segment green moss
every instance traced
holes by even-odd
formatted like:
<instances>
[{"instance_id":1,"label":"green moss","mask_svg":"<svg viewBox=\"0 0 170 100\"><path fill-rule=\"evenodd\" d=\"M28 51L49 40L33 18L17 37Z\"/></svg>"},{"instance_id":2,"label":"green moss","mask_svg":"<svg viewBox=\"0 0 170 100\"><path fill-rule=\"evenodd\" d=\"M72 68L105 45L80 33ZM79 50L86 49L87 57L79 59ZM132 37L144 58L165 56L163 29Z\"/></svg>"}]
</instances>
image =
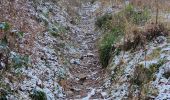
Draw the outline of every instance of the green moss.
<instances>
[{"instance_id":1,"label":"green moss","mask_svg":"<svg viewBox=\"0 0 170 100\"><path fill-rule=\"evenodd\" d=\"M34 93L29 96L33 99L31 100L47 100L47 96L46 95L43 91L35 90L32 92Z\"/></svg>"},{"instance_id":2,"label":"green moss","mask_svg":"<svg viewBox=\"0 0 170 100\"><path fill-rule=\"evenodd\" d=\"M58 32L54 31L49 31L49 32L52 36L56 37L60 36Z\"/></svg>"},{"instance_id":3,"label":"green moss","mask_svg":"<svg viewBox=\"0 0 170 100\"><path fill-rule=\"evenodd\" d=\"M6 22L1 22L0 25L0 29L5 30L3 31L8 31L10 29L10 25Z\"/></svg>"},{"instance_id":4,"label":"green moss","mask_svg":"<svg viewBox=\"0 0 170 100\"><path fill-rule=\"evenodd\" d=\"M5 35L2 39L1 41L0 39L0 45L4 47L5 49L7 47L8 43L7 35L6 37Z\"/></svg>"},{"instance_id":5,"label":"green moss","mask_svg":"<svg viewBox=\"0 0 170 100\"><path fill-rule=\"evenodd\" d=\"M17 54L13 54L12 56L11 54L11 59L12 61L10 65L11 66L14 68L16 68L27 67L29 62L29 56L27 55L21 56L23 55Z\"/></svg>"},{"instance_id":6,"label":"green moss","mask_svg":"<svg viewBox=\"0 0 170 100\"><path fill-rule=\"evenodd\" d=\"M62 37L60 36L64 35L65 31L66 33L66 28L62 26L61 26L57 23L52 24L50 27L49 25L49 29L48 29L50 34L55 37Z\"/></svg>"}]
</instances>

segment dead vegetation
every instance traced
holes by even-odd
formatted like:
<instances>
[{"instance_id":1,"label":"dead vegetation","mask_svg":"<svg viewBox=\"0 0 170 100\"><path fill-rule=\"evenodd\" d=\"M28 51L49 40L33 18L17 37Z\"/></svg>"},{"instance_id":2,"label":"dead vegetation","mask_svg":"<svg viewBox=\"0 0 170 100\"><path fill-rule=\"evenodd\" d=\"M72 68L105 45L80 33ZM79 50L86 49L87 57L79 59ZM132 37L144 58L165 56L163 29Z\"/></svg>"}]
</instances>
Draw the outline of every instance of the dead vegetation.
<instances>
[{"instance_id":1,"label":"dead vegetation","mask_svg":"<svg viewBox=\"0 0 170 100\"><path fill-rule=\"evenodd\" d=\"M43 31L43 27L38 24L35 20L33 16L29 13L27 13L31 11L29 11L29 7L24 4L28 1L24 0L15 1L7 0L1 0L0 3L0 8L4 10L1 10L0 13L0 22L5 22L9 23L12 27L11 31L12 30L19 30L25 33L31 33L29 34L25 35L26 39L23 44L24 44L24 48L20 49L20 53L24 53L31 54L31 51L28 49L30 48L34 45L33 43L35 39L35 34L39 32Z\"/></svg>"},{"instance_id":2,"label":"dead vegetation","mask_svg":"<svg viewBox=\"0 0 170 100\"><path fill-rule=\"evenodd\" d=\"M100 41L99 44L99 52L101 61L106 67L109 61L111 52L110 48L114 49L111 51L114 51L118 49L124 51L140 49L145 49L145 44L146 46L148 42L153 40L160 36L167 36L169 33L169 25L168 21L165 21L162 16L168 11L168 3L166 0L165 2L161 1L156 1L142 0L144 1L138 0L130 0L129 4L125 4L125 2L116 0L112 1L107 0L105 1L101 0L103 6L110 5L115 3L118 4L125 5L125 7L117 13L115 14L106 14L98 18L96 22L96 26L102 30L104 31L104 35L102 36ZM118 33L113 31L116 29L119 30L118 35L115 35ZM109 47L112 46L114 47Z\"/></svg>"},{"instance_id":3,"label":"dead vegetation","mask_svg":"<svg viewBox=\"0 0 170 100\"><path fill-rule=\"evenodd\" d=\"M140 47L144 48L144 47L147 43L148 42L153 40L157 38L155 37L162 36L168 36L169 34L168 29L162 24L156 24L152 23L152 24L146 27L148 28L143 31L139 30L134 30L131 37L134 37L132 38L126 38L125 43L121 45L118 46L118 48L120 48L122 50L126 51L130 50L134 50L138 47L140 46Z\"/></svg>"}]
</instances>

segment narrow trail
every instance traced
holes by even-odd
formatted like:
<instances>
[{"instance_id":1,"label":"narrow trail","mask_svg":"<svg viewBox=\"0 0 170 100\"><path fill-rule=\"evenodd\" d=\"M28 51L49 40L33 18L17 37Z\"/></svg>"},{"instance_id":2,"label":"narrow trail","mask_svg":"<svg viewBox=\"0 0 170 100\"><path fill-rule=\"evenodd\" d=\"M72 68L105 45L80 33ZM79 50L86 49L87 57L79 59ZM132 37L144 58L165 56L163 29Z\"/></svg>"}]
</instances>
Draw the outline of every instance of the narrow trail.
<instances>
[{"instance_id":1,"label":"narrow trail","mask_svg":"<svg viewBox=\"0 0 170 100\"><path fill-rule=\"evenodd\" d=\"M85 100L88 99L102 99L101 90L105 73L100 64L99 59L98 52L96 44L97 38L99 37L100 33L95 31L95 23L96 17L93 13L94 8L92 8L92 5L88 4L85 5L84 4L80 10L80 14L81 18L80 22L77 26L79 30L78 31L73 37L74 41L78 43L75 44L78 45L78 48L80 51L78 55L82 55L81 56L80 58L73 58L78 59L79 62L73 61L73 64L71 64L70 72L72 76L68 81L67 83L68 83L69 90L66 91L67 98L72 99L80 99L84 98Z\"/></svg>"}]
</instances>

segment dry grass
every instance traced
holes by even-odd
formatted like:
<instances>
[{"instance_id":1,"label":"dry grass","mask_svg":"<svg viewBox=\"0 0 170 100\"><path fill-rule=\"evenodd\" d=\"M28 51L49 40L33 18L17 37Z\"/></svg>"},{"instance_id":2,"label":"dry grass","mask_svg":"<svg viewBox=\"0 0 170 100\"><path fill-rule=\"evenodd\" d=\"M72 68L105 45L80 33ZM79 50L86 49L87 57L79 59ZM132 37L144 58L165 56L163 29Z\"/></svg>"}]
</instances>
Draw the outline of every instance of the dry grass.
<instances>
[{"instance_id":1,"label":"dry grass","mask_svg":"<svg viewBox=\"0 0 170 100\"><path fill-rule=\"evenodd\" d=\"M169 31L168 33L167 27L166 29L163 24L151 24L150 26L146 26L148 27L144 30L137 30L139 29L135 30L134 28L134 30L131 34L127 34L127 36L125 38L125 42L121 45L118 46L118 48L121 48L119 49L127 51L130 50L134 50L138 47L140 47L144 48L144 46L145 46L147 42L152 40L159 36L167 36L169 35Z\"/></svg>"},{"instance_id":2,"label":"dry grass","mask_svg":"<svg viewBox=\"0 0 170 100\"><path fill-rule=\"evenodd\" d=\"M152 53L146 56L146 59L147 61L155 59L159 57L160 55L161 48L157 48L159 49L154 49Z\"/></svg>"},{"instance_id":3,"label":"dry grass","mask_svg":"<svg viewBox=\"0 0 170 100\"><path fill-rule=\"evenodd\" d=\"M159 68L162 64L162 62L160 66L159 64L157 65L150 66L150 68L146 68L142 65L139 65L135 67L134 74L133 78L130 80L129 93L128 98L132 100L134 100L133 98L136 97L136 99L135 100L149 100L152 98L149 96L156 96L158 94L157 89L153 88L151 84L151 80L152 82L155 78L154 74ZM134 94L135 96L135 91L136 89L139 90L139 91L135 97ZM136 88L134 87L137 86Z\"/></svg>"},{"instance_id":4,"label":"dry grass","mask_svg":"<svg viewBox=\"0 0 170 100\"><path fill-rule=\"evenodd\" d=\"M148 41L150 41L154 39L159 36L167 36L169 33L170 25L168 21L166 20L170 20L164 17L164 11L165 13L168 11L167 8L167 1L159 1L158 4L154 1L156 0L131 0L129 5L126 5L122 11L118 12L119 13L113 15L111 14L108 16L106 16L107 14L98 19L96 25L103 30L105 30L105 37L107 37L107 34L111 34L113 29L117 28L118 29L124 34L124 36L120 38L123 38L123 41L116 41L116 45L115 42L115 41L109 42L109 43L108 50L110 50L110 48L109 46L113 45L115 45L111 48L117 48L124 51L133 50L144 48ZM125 3L120 0L112 0L114 1L108 0L98 0L101 2L102 6L100 10L101 12L104 7L112 6L111 5L116 3L122 5ZM103 38L102 37L103 41L102 43L99 44L105 43L106 46L107 44L108 38ZM114 37L108 36L113 39L109 39L112 40L116 40L115 38L119 37L120 36ZM156 12L158 8L158 16L156 19ZM103 51L100 53L104 52L105 55L107 50L105 51ZM158 18L158 22L156 25L156 20ZM99 11L99 15L101 14ZM110 16L111 15L112 15L111 19ZM163 16L163 18L160 17Z\"/></svg>"},{"instance_id":5,"label":"dry grass","mask_svg":"<svg viewBox=\"0 0 170 100\"><path fill-rule=\"evenodd\" d=\"M170 25L170 19L167 19L169 18L164 15L168 13L166 12L169 12L169 7L170 1L165 0L163 1L159 1L157 7L155 0L136 0L131 0L131 4L132 3L134 7L141 9L145 9L143 8L147 7L152 11L151 15L152 15L150 19L143 25L142 26L136 25L131 22L125 21L125 38L124 49L127 50L131 49L139 45L139 44L142 45L146 44L145 42L149 41L161 35L165 36L169 35ZM158 12L158 23L160 24L154 24L156 21L156 17L155 13L157 8L159 9Z\"/></svg>"}]
</instances>

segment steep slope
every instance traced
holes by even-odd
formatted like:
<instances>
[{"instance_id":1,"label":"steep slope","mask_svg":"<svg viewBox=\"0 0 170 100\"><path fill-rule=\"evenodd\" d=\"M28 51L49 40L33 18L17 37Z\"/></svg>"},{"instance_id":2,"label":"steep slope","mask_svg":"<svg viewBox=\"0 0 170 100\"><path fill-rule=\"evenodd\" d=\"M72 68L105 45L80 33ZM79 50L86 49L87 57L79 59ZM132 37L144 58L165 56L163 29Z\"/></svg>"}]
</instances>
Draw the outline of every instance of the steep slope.
<instances>
[{"instance_id":1,"label":"steep slope","mask_svg":"<svg viewBox=\"0 0 170 100\"><path fill-rule=\"evenodd\" d=\"M21 67L15 68L11 65L11 69L7 71L4 68L1 72L1 90L0 92L1 98L5 98L13 100L31 100L30 94L34 94L34 91L43 91L47 95L47 99L51 99L54 100L58 98L64 98L64 94L62 88L58 83L59 78L65 76L65 68L59 60L59 56L57 51L56 53L56 46L60 46L64 43L60 38L56 38L51 35L50 30L52 26L57 32L59 27L60 27L57 23L61 22L65 22L66 18L62 17L68 14L58 6L57 6L52 2L47 2L41 3L34 1L20 0L16 0L12 2L4 0L0 2L3 4L0 7L3 9L1 13L1 21L5 21L10 23L12 29L8 31L19 30L25 33L24 34L23 38L19 40L19 51L15 50L16 48L12 48L11 54L15 56L19 54L24 55L29 55L29 60L28 64ZM55 12L52 16L48 13L50 8L54 12ZM47 22L48 26L45 26ZM64 49L60 47L59 49ZM49 17L53 17L52 19Z\"/></svg>"},{"instance_id":2,"label":"steep slope","mask_svg":"<svg viewBox=\"0 0 170 100\"><path fill-rule=\"evenodd\" d=\"M108 92L110 96L108 97L111 99L127 99L132 100L143 99L168 100L170 99L169 91L170 89L169 81L170 77L169 78L170 66L170 58L169 60L170 54L169 50L170 48L169 37L166 37L160 36L151 42L147 44L146 49L146 51L142 49L134 52L132 51L127 51L124 55L122 50L118 55L114 56L110 64L109 70L111 70L111 72L110 79L105 84Z\"/></svg>"}]
</instances>

